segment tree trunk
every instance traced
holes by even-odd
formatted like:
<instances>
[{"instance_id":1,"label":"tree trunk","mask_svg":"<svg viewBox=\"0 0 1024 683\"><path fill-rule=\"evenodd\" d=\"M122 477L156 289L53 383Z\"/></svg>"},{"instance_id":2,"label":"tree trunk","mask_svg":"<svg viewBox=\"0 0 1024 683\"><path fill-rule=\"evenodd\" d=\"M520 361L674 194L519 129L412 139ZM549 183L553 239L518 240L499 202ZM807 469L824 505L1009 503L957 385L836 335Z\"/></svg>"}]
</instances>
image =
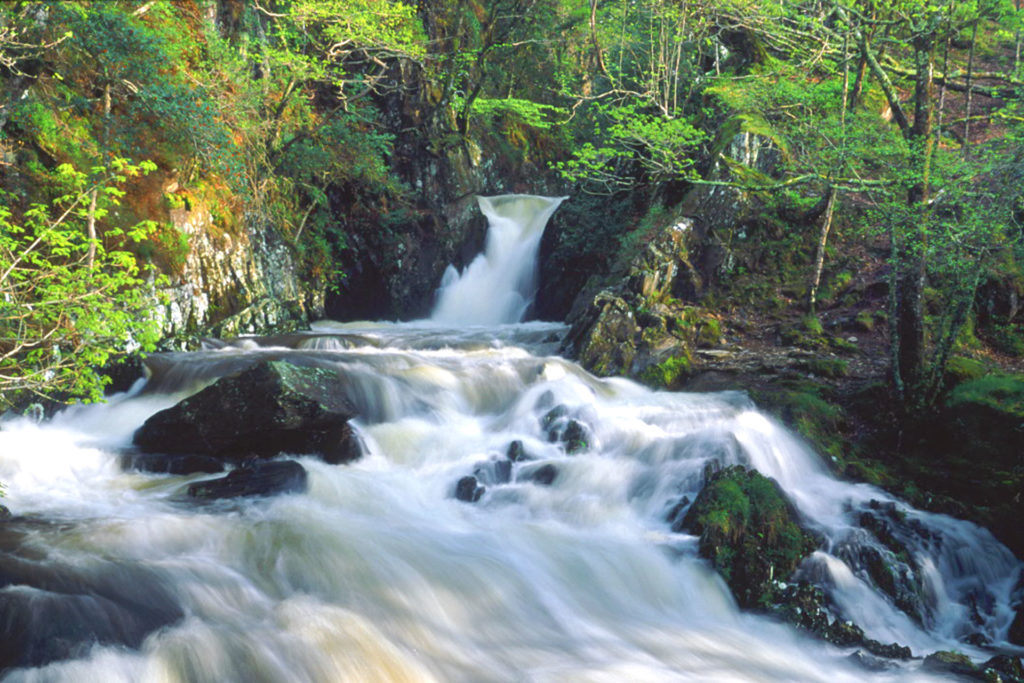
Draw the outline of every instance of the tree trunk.
<instances>
[{"instance_id":1,"label":"tree trunk","mask_svg":"<svg viewBox=\"0 0 1024 683\"><path fill-rule=\"evenodd\" d=\"M837 195L837 191L835 187L829 189L828 202L825 217L823 221L816 250L814 273L808 295L807 307L809 314L814 315L816 311L817 296L824 264L827 242L832 222Z\"/></svg>"},{"instance_id":2,"label":"tree trunk","mask_svg":"<svg viewBox=\"0 0 1024 683\"><path fill-rule=\"evenodd\" d=\"M980 17L975 19L972 30L966 78L966 99L964 133L964 140L962 150L964 158L968 157L970 142L970 122L972 103L972 82L978 27L980 21Z\"/></svg>"},{"instance_id":3,"label":"tree trunk","mask_svg":"<svg viewBox=\"0 0 1024 683\"><path fill-rule=\"evenodd\" d=\"M898 337L897 366L894 370L898 380L897 387L902 390L904 400L918 401L928 393L922 382L926 377L925 368L924 289L925 285L929 183L931 159L934 142L932 135L934 34L922 31L914 36L915 83L914 94L914 121L908 132L913 180L907 194L907 225L901 227L903 235L897 242L895 266L897 270L895 299L896 333Z\"/></svg>"}]
</instances>

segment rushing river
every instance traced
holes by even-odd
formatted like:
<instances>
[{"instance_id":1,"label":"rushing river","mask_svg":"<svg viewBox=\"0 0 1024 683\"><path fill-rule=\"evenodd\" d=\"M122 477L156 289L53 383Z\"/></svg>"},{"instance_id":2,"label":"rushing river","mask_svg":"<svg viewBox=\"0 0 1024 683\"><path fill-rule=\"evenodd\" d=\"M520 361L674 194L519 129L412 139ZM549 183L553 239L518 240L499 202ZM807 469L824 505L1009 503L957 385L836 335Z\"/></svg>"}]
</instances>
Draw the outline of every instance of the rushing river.
<instances>
[{"instance_id":1,"label":"rushing river","mask_svg":"<svg viewBox=\"0 0 1024 683\"><path fill-rule=\"evenodd\" d=\"M987 532L966 522L914 510L877 489L834 480L816 455L739 393L697 394L654 392L622 379L597 379L555 354L565 327L547 323L493 324L521 313L528 301L533 251L499 279L483 265L448 275L435 320L412 323L318 323L309 333L242 340L198 352L155 357L151 379L104 405L76 406L45 422L9 419L0 431L0 472L15 519L0 529L1 624L21 647L39 650L39 666L8 669L5 681L651 681L696 680L802 681L925 680L918 661L871 673L847 660L851 651L825 645L767 617L739 612L722 580L696 555L696 537L671 531L665 513L684 496L696 497L707 461L748 465L777 480L824 542L800 571L826 589L834 609L878 640L909 645L917 657L944 648L986 657L963 640L973 634L1003 646L1012 615L1008 604L1021 564ZM181 495L191 477L123 472L119 457L144 419L224 374L264 357L338 369L359 416L355 423L368 454L351 465L331 466L309 456L297 458L310 473L307 493L198 505ZM857 550L877 544L858 523L860 511L880 502L899 512L897 532L924 584L920 619L911 619L878 590L856 562ZM491 483L476 504L454 499L455 482L474 471L486 473L516 440L536 459L515 463L509 483ZM547 438L541 419L555 405L563 406L589 430L590 449L572 456ZM538 235L544 223L521 217L518 198L481 201L483 208ZM460 315L459 297L477 302L489 296L501 315L475 327ZM82 619L111 637L98 644L81 638ZM486 288L500 280L526 292L510 299ZM546 464L558 473L548 486L530 479ZM558 202L524 198L548 218ZM16 660L10 645L0 644L0 666ZM65 659L44 661L55 645L64 644Z\"/></svg>"}]
</instances>

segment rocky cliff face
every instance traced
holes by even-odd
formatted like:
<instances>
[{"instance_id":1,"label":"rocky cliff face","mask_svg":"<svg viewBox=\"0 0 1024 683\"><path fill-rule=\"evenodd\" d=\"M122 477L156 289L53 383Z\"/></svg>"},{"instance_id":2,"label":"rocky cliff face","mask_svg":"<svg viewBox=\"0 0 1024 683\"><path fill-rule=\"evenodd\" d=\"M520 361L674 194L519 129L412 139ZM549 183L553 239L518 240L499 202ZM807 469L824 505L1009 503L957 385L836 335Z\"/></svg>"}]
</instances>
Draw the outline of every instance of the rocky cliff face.
<instances>
[{"instance_id":1,"label":"rocky cliff face","mask_svg":"<svg viewBox=\"0 0 1024 683\"><path fill-rule=\"evenodd\" d=\"M170 275L171 285L161 293L168 299L156 313L162 318L168 347L186 347L195 343L197 337L209 335L227 337L298 327L323 314L323 286L301 280L295 258L278 233L255 216L246 216L239 228L228 230L218 226L209 208L201 204L190 208L172 209L170 215L172 226L187 238L188 252L179 271Z\"/></svg>"}]
</instances>

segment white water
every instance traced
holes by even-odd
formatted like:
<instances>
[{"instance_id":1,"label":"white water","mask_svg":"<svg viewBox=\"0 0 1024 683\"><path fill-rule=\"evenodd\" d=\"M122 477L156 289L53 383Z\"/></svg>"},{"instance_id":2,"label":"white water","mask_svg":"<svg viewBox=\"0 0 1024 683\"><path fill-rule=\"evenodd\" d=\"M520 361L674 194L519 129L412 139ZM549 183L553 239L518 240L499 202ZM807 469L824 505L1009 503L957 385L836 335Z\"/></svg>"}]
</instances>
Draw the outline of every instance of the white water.
<instances>
[{"instance_id":1,"label":"white water","mask_svg":"<svg viewBox=\"0 0 1024 683\"><path fill-rule=\"evenodd\" d=\"M518 195L502 195L491 197L478 196L479 207L489 221L485 250L460 273L451 265L445 272L431 319L437 323L459 325L494 325L521 322L537 290L536 257L539 243L548 220L565 198Z\"/></svg>"},{"instance_id":2,"label":"white water","mask_svg":"<svg viewBox=\"0 0 1024 683\"><path fill-rule=\"evenodd\" d=\"M77 597L103 617L101 597L150 600L175 616L131 645L86 645L70 659L6 672L11 681L723 681L841 681L926 679L913 663L874 674L845 661L850 651L826 646L768 618L739 612L721 580L696 555L696 538L671 531L665 513L683 496L696 497L705 463L745 464L777 479L825 541L800 572L826 588L839 616L856 620L875 639L909 644L916 656L951 648L986 657L960 640L975 631L1000 645L1010 624L1009 593L1021 566L989 533L970 524L910 509L875 488L835 481L815 455L738 393L700 395L652 392L622 379L599 380L553 354L564 327L543 323L448 329L436 323L317 325L309 334L240 342L217 350L163 356L149 385L160 392L120 396L107 405L75 407L44 424L14 419L0 428L0 477L10 492L5 502L18 517L0 537L0 578L7 569L5 553L65 580L0 588L0 604L27 596L43 605ZM298 458L311 474L308 493L196 507L180 497L191 477L124 473L117 455L147 416L241 364L281 357L338 369L360 416L356 425L370 453L350 466L330 466L310 457ZM898 609L856 562L857 552L881 546L858 522L871 500L893 504L893 530L925 581L926 604L920 625ZM515 465L512 483L492 485L475 505L453 499L455 482L479 465L501 457L514 439L538 459ZM572 457L548 439L541 420L553 405L563 405L590 430L592 448ZM529 474L547 463L559 469L551 487L529 482Z\"/></svg>"}]
</instances>

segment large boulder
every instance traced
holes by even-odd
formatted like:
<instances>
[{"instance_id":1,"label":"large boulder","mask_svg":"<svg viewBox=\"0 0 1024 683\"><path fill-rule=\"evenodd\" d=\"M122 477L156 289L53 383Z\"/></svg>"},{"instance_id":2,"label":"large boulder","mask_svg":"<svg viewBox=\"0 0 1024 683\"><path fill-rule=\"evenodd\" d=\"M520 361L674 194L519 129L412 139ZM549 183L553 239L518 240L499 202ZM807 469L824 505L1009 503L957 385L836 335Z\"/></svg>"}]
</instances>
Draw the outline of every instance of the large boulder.
<instances>
[{"instance_id":1,"label":"large boulder","mask_svg":"<svg viewBox=\"0 0 1024 683\"><path fill-rule=\"evenodd\" d=\"M710 561L729 586L740 606L746 608L767 606L774 598L774 581L788 578L804 558L814 550L817 544L814 538L800 527L796 511L777 483L755 471L739 466L733 466L712 474L684 517L673 524L673 529L678 531L683 529L700 536L699 553Z\"/></svg>"},{"instance_id":2,"label":"large boulder","mask_svg":"<svg viewBox=\"0 0 1024 683\"><path fill-rule=\"evenodd\" d=\"M240 462L253 456L272 457L281 453L318 454L326 461L333 464L351 461L361 456L361 447L347 420L354 416L354 410L344 393L344 386L337 372L321 368L300 367L283 361L270 361L255 365L237 374L223 378L173 407L151 416L134 435L134 444L143 451L174 455L189 454L209 455L231 462Z\"/></svg>"}]
</instances>

